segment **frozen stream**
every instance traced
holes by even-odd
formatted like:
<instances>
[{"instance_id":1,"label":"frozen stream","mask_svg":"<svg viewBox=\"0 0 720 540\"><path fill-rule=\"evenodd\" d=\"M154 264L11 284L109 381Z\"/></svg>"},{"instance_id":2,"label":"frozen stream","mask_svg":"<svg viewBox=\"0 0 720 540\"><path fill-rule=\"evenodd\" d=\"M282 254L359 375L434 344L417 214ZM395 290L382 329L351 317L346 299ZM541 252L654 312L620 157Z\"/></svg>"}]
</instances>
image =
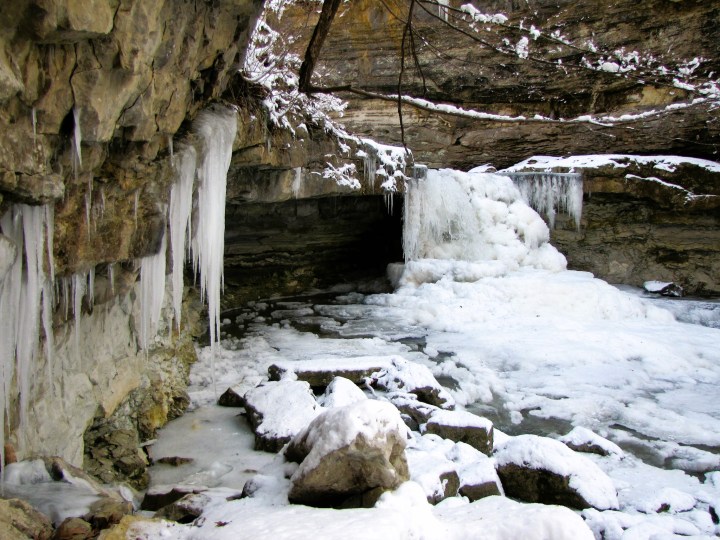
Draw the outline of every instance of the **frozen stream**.
<instances>
[{"instance_id":1,"label":"frozen stream","mask_svg":"<svg viewBox=\"0 0 720 540\"><path fill-rule=\"evenodd\" d=\"M585 510L580 514L599 539L671 538L678 535L712 539L720 533L715 511L720 505L720 341L715 302L648 300L639 293L618 289L585 273L564 270L565 260L547 242L547 229L534 212L519 202L517 191L498 177L432 170L424 193L410 193L405 205L419 220L406 223L405 247L414 253L406 266L389 269L398 286L393 293L372 293L341 290L317 296L258 302L225 314L216 371L218 393L232 386L240 395L267 378L267 367L274 362L397 355L428 367L455 398L458 406L489 418L508 436L531 433L557 438L579 425L618 444L625 452L604 457L586 454L611 478L618 495L619 510ZM476 538L458 527L465 510L502 523L491 538L519 538L512 512L490 510L455 499L433 508L406 502L390 511L387 505L364 511L313 510L287 504L287 487L280 480L271 499L224 502L229 492L237 494L256 471L278 470L285 466L280 457L253 451L249 426L235 411L215 406L208 348L204 348L192 373L190 393L195 411L167 425L151 450L152 457L178 456L195 458L195 463L175 468L159 464L152 469L152 484L188 482L214 487L218 496L206 513L207 520L244 522L238 528L215 529L207 524L171 531L178 538L234 538L241 530L255 538L324 538L316 523L343 531L343 538ZM147 538L162 538L169 528L146 529ZM351 528L373 519L378 529ZM535 537L556 538L551 532Z\"/></svg>"}]
</instances>

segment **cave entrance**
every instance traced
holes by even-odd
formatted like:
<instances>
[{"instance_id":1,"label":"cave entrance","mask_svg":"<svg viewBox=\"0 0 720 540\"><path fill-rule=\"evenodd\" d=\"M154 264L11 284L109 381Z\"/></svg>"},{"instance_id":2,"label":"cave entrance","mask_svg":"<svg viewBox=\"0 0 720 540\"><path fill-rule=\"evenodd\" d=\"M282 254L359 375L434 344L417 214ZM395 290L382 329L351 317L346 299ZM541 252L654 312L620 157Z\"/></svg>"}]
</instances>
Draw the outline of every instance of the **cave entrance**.
<instances>
[{"instance_id":1,"label":"cave entrance","mask_svg":"<svg viewBox=\"0 0 720 540\"><path fill-rule=\"evenodd\" d=\"M384 277L387 264L403 261L402 240L402 195L395 195L390 213L384 195L365 195L361 196L338 196L291 200L276 203L228 202L226 209L225 240L225 292L222 305L225 309L234 307L245 301L280 295L291 295L344 283L355 283Z\"/></svg>"}]
</instances>

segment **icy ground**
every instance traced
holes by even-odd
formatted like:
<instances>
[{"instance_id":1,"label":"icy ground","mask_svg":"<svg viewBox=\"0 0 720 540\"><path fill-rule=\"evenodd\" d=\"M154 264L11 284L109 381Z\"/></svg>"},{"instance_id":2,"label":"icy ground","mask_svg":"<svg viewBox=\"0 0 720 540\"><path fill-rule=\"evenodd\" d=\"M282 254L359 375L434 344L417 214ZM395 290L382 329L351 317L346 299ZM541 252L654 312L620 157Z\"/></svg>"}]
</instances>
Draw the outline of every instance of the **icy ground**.
<instances>
[{"instance_id":1,"label":"icy ground","mask_svg":"<svg viewBox=\"0 0 720 540\"><path fill-rule=\"evenodd\" d=\"M720 508L720 336L718 303L681 300L652 301L636 290L620 290L586 273L564 270L565 259L547 243L548 229L534 212L520 202L519 192L506 177L432 170L423 184L412 186L406 200L405 246L411 261L389 270L397 287L394 293L362 293L353 288L315 296L254 303L226 314L215 369L219 393L231 385L240 395L267 378L267 366L276 362L398 355L429 368L461 407L494 421L497 447L517 435L530 434L561 438L577 427L592 430L611 451L607 457L584 454L612 479L620 509L575 511L539 505L522 506L498 496L471 504L457 496L430 507L413 481L384 496L372 510L321 510L287 504L287 466L279 456L252 451L253 439L247 422L233 410L216 407L208 348L202 349L192 372L190 390L194 411L168 425L150 450L152 457L179 456L196 458L194 463L175 468L157 464L152 470L152 485L183 483L208 486L212 501L193 525L155 524L134 531L139 538L223 539L246 538L503 538L583 538L583 519L598 539L714 538L720 535L715 509ZM267 479L260 497L228 501L258 471Z\"/></svg>"}]
</instances>

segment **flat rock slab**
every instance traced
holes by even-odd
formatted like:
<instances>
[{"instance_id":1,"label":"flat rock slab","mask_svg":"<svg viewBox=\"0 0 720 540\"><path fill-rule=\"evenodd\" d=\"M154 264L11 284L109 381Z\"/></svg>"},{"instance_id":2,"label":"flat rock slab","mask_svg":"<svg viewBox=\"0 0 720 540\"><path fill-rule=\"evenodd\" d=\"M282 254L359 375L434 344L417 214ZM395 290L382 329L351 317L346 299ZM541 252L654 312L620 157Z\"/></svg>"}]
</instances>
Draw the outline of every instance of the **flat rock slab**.
<instances>
[{"instance_id":1,"label":"flat rock slab","mask_svg":"<svg viewBox=\"0 0 720 540\"><path fill-rule=\"evenodd\" d=\"M272 381L263 384L247 392L244 397L245 406L248 418L255 434L255 449L271 452L277 452L298 433L306 427L321 411L320 405L316 402L309 383L305 381L286 380Z\"/></svg>"},{"instance_id":2,"label":"flat rock slab","mask_svg":"<svg viewBox=\"0 0 720 540\"><path fill-rule=\"evenodd\" d=\"M452 441L465 443L488 455L492 454L493 446L493 425L490 420L465 411L448 411L439 409L432 412L425 425L421 426L423 433L431 433Z\"/></svg>"},{"instance_id":3,"label":"flat rock slab","mask_svg":"<svg viewBox=\"0 0 720 540\"><path fill-rule=\"evenodd\" d=\"M533 435L522 435L511 438L497 449L495 455L497 471L507 496L529 502L538 502L546 504L557 504L577 509L594 508L601 510L618 509L617 493L611 479L589 459L573 451L557 440Z\"/></svg>"},{"instance_id":4,"label":"flat rock slab","mask_svg":"<svg viewBox=\"0 0 720 540\"><path fill-rule=\"evenodd\" d=\"M307 382L312 388L327 387L335 377L342 377L349 380L358 385L363 385L373 374L391 366L391 357L380 357L370 356L364 357L317 359L301 361L286 361L273 363L268 369L270 381L278 381L289 376L294 376L297 380Z\"/></svg>"}]
</instances>

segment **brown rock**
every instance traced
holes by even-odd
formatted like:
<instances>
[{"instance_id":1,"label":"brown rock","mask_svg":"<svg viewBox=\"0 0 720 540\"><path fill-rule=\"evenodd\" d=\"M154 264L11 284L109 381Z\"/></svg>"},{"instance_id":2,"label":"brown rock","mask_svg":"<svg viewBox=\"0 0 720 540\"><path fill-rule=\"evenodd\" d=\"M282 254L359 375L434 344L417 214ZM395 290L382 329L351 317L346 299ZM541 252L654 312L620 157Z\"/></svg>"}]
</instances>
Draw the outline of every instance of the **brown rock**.
<instances>
[{"instance_id":1,"label":"brown rock","mask_svg":"<svg viewBox=\"0 0 720 540\"><path fill-rule=\"evenodd\" d=\"M218 399L218 405L226 407L230 407L241 408L245 406L245 404L242 396L238 395L233 388L228 388Z\"/></svg>"},{"instance_id":2,"label":"brown rock","mask_svg":"<svg viewBox=\"0 0 720 540\"><path fill-rule=\"evenodd\" d=\"M424 433L431 433L452 441L465 443L488 455L492 454L493 446L493 423L486 419L465 411L449 411L437 410L432 413L426 423L422 428Z\"/></svg>"},{"instance_id":3,"label":"brown rock","mask_svg":"<svg viewBox=\"0 0 720 540\"><path fill-rule=\"evenodd\" d=\"M0 499L0 537L4 540L49 540L53 533L52 525L48 517L36 510L26 502L18 499Z\"/></svg>"},{"instance_id":4,"label":"brown rock","mask_svg":"<svg viewBox=\"0 0 720 540\"><path fill-rule=\"evenodd\" d=\"M83 519L75 517L71 517L64 520L57 528L53 536L53 540L87 540L95 536L92 525Z\"/></svg>"},{"instance_id":5,"label":"brown rock","mask_svg":"<svg viewBox=\"0 0 720 540\"><path fill-rule=\"evenodd\" d=\"M94 530L100 530L105 529L120 522L124 516L132 513L133 509L132 504L126 501L121 501L107 497L104 497L91 505L88 513L83 518L92 525Z\"/></svg>"}]
</instances>

